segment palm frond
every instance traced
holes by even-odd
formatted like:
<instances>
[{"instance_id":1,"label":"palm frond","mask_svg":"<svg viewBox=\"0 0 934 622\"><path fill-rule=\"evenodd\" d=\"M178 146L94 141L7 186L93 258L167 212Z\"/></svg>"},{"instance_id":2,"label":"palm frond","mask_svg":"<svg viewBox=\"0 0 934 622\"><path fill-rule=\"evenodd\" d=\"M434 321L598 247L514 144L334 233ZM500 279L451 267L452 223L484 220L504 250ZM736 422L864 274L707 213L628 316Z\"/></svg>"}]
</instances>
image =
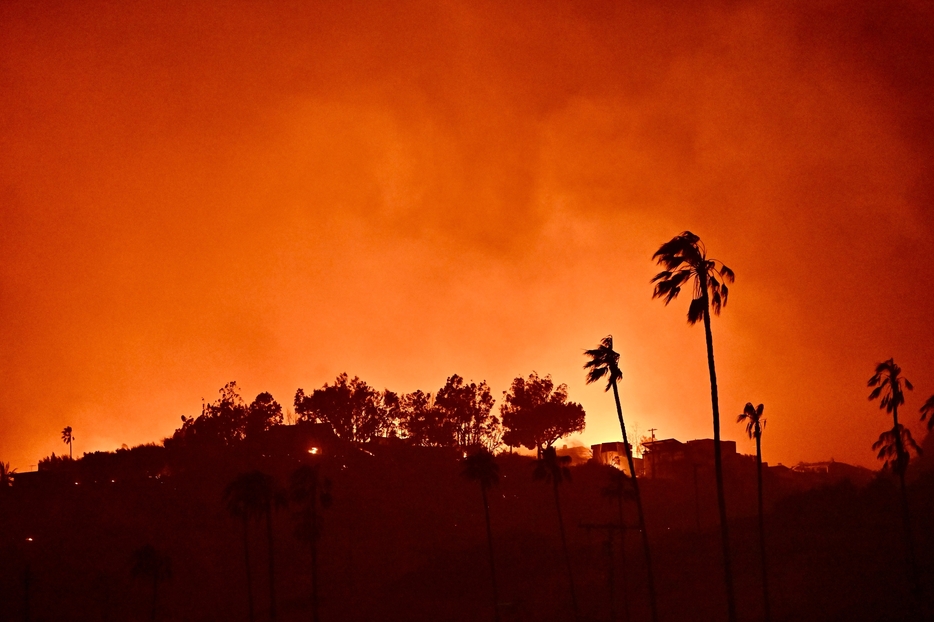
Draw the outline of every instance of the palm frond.
<instances>
[{"instance_id":1,"label":"palm frond","mask_svg":"<svg viewBox=\"0 0 934 622\"><path fill-rule=\"evenodd\" d=\"M920 407L921 421L925 421L926 418L928 418L927 426L929 431L934 427L934 394Z\"/></svg>"},{"instance_id":2,"label":"palm frond","mask_svg":"<svg viewBox=\"0 0 934 622\"><path fill-rule=\"evenodd\" d=\"M613 343L612 334L602 339L599 348L587 350L583 353L591 359L582 366L587 372L586 383L590 384L608 376L605 390L609 390L623 376L618 366L620 355L613 350Z\"/></svg>"},{"instance_id":3,"label":"palm frond","mask_svg":"<svg viewBox=\"0 0 934 622\"><path fill-rule=\"evenodd\" d=\"M694 298L689 306L688 315L688 324L693 325L702 320L706 311L706 306L704 298Z\"/></svg>"},{"instance_id":4,"label":"palm frond","mask_svg":"<svg viewBox=\"0 0 934 622\"><path fill-rule=\"evenodd\" d=\"M766 421L762 418L764 408L764 404L760 404L755 408L751 402L747 402L742 413L737 418L738 423L746 421L746 432L750 438L755 438L758 434L760 437Z\"/></svg>"},{"instance_id":5,"label":"palm frond","mask_svg":"<svg viewBox=\"0 0 934 622\"><path fill-rule=\"evenodd\" d=\"M908 390L913 390L913 386L908 379L901 376L901 368L891 358L878 364L873 375L866 385L874 388L868 396L870 401L881 397L880 408L892 414L900 405L904 404L904 394L903 387Z\"/></svg>"},{"instance_id":6,"label":"palm frond","mask_svg":"<svg viewBox=\"0 0 934 622\"><path fill-rule=\"evenodd\" d=\"M878 450L877 458L883 461L883 469L891 469L897 474L903 474L907 468L910 460L909 448L917 455L921 454L922 450L914 440L910 431L901 424L899 424L891 430L883 432L872 446L872 450Z\"/></svg>"}]
</instances>

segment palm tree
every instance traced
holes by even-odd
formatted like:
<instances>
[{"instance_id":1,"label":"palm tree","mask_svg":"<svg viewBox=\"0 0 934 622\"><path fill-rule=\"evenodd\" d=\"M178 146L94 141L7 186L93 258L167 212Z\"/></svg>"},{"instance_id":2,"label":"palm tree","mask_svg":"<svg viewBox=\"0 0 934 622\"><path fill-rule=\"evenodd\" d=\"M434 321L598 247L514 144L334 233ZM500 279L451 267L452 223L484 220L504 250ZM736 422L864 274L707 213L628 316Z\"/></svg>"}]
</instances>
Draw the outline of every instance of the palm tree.
<instances>
[{"instance_id":1,"label":"palm tree","mask_svg":"<svg viewBox=\"0 0 934 622\"><path fill-rule=\"evenodd\" d=\"M552 483L554 498L557 512L560 534L569 582L571 602L574 619L578 619L578 609L573 574L560 505L559 486L565 481L570 482L571 476L568 466L572 459L568 456L557 456L555 448L550 446L544 449L541 458L535 461L534 479Z\"/></svg>"},{"instance_id":2,"label":"palm tree","mask_svg":"<svg viewBox=\"0 0 934 622\"><path fill-rule=\"evenodd\" d=\"M914 548L906 489L905 476L910 457L907 447L912 447L917 453L919 449L911 436L910 431L898 422L898 406L904 404L904 390L914 390L911 382L902 376L900 367L891 358L876 365L874 375L868 380L868 387L874 387L868 398L871 401L881 397L879 407L893 416L893 427L891 431L883 433L873 445L873 449L879 450L878 457L884 461L884 466L892 469L899 476L905 545L908 558L910 575L916 595L920 596L920 586Z\"/></svg>"},{"instance_id":3,"label":"palm tree","mask_svg":"<svg viewBox=\"0 0 934 622\"><path fill-rule=\"evenodd\" d=\"M265 517L268 548L268 563L270 602L270 619L275 622L276 614L273 535L271 521L272 510L284 504L283 495L277 491L272 477L257 470L239 476L224 489L223 498L232 517L243 520L244 552L247 575L247 592L249 608L249 621L254 622L254 612L248 540L248 524L250 519Z\"/></svg>"},{"instance_id":4,"label":"palm tree","mask_svg":"<svg viewBox=\"0 0 934 622\"><path fill-rule=\"evenodd\" d=\"M0 491L12 486L17 469L11 469L9 463L0 462Z\"/></svg>"},{"instance_id":5,"label":"palm tree","mask_svg":"<svg viewBox=\"0 0 934 622\"><path fill-rule=\"evenodd\" d=\"M756 455L758 498L758 514L760 547L762 570L762 580L765 616L766 622L771 621L770 604L767 575L767 561L764 528L763 486L762 467L761 438L766 422L762 416L764 407L761 403L755 408L751 402L747 402L742 413L737 418L738 423L745 422L748 436L756 440Z\"/></svg>"},{"instance_id":6,"label":"palm tree","mask_svg":"<svg viewBox=\"0 0 934 622\"><path fill-rule=\"evenodd\" d=\"M648 588L653 622L658 621L654 575L651 559L649 540L644 517L644 513L638 483L635 473L634 462L622 413L617 384L622 377L622 373L618 365L620 356L613 348L613 341L612 336L607 336L601 342L598 348L584 351L590 360L585 363L584 368L587 372L586 384L597 382L606 376L607 380L606 392L612 387L613 392L634 494L637 508L638 526L642 537L643 549L646 562Z\"/></svg>"},{"instance_id":7,"label":"palm tree","mask_svg":"<svg viewBox=\"0 0 934 622\"><path fill-rule=\"evenodd\" d=\"M152 595L151 618L152 622L156 621L158 585L160 581L171 577L171 561L167 556L159 553L152 545L148 544L133 552L131 573L135 577L152 581Z\"/></svg>"},{"instance_id":8,"label":"palm tree","mask_svg":"<svg viewBox=\"0 0 934 622\"><path fill-rule=\"evenodd\" d=\"M714 436L714 455L724 568L729 622L736 622L736 612L729 542L729 534L724 489L720 437L719 403L710 319L710 310L719 315L722 306L726 305L729 291L725 281L734 282L735 274L719 260L707 258L706 249L698 236L686 230L662 245L652 257L665 269L651 280L655 285L652 298L663 298L666 305L679 296L682 285L690 284L693 297L688 309L688 324L693 325L702 320L705 330L709 374L710 378Z\"/></svg>"},{"instance_id":9,"label":"palm tree","mask_svg":"<svg viewBox=\"0 0 934 622\"><path fill-rule=\"evenodd\" d=\"M299 513L299 522L296 532L299 538L308 542L311 548L312 566L312 618L314 622L319 622L319 609L317 563L317 542L320 536L321 524L318 507L325 508L329 507L332 501L330 493L330 481L326 479L322 481L319 476L319 465L301 465L290 477L290 494L293 501L301 505Z\"/></svg>"},{"instance_id":10,"label":"palm tree","mask_svg":"<svg viewBox=\"0 0 934 622\"><path fill-rule=\"evenodd\" d=\"M73 459L72 446L75 439L71 426L66 426L62 432L62 438L63 442L69 446L69 455L70 459Z\"/></svg>"},{"instance_id":11,"label":"palm tree","mask_svg":"<svg viewBox=\"0 0 934 622\"><path fill-rule=\"evenodd\" d=\"M488 546L488 550L492 587L492 594L494 609L494 620L499 621L499 601L496 577L492 535L487 490L499 483L499 468L492 453L484 448L477 451L463 460L464 467L461 475L467 479L478 483L480 487L484 509Z\"/></svg>"}]
</instances>

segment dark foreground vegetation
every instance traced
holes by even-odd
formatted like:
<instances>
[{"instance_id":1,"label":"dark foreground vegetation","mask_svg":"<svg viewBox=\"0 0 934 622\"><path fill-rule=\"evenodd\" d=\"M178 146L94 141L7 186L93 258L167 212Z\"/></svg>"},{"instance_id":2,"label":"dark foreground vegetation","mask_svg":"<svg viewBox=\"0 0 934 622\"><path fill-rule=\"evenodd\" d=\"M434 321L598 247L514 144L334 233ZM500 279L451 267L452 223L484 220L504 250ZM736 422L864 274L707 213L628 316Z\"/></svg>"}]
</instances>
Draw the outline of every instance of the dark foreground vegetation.
<instances>
[{"instance_id":1,"label":"dark foreground vegetation","mask_svg":"<svg viewBox=\"0 0 934 622\"><path fill-rule=\"evenodd\" d=\"M231 515L223 493L241 474L261 470L287 493L290 478L301 465L316 466L330 503L318 505L317 571L320 620L492 620L489 550L483 503L476 481L464 476L463 455L448 448L414 447L391 441L354 444L336 438L320 425L289 426L291 442L245 444L183 463L162 446L147 446L123 451L106 466L77 460L44 478L0 491L0 622L22 620L28 604L31 620L249 620L243 522ZM921 620L906 569L898 478L884 472L865 485L804 476L798 482L765 481L765 518L773 620ZM533 457L500 454L498 484L487 489L501 620L566 620L572 617L567 570L558 529L553 486L533 479L536 463ZM724 610L716 486L711 473L704 475L695 494L694 480L642 479L641 490L651 541L660 620L723 620ZM605 465L587 464L570 468L571 481L560 483L561 506L580 619L649 619L650 613L640 535L628 529L624 551L615 536L612 575L604 531L579 526L618 522L618 501L604 492L619 472ZM307 532L307 502L271 506L278 620L312 620L312 553ZM731 514L731 540L739 619L763 619L755 475L726 473L725 488ZM934 473L918 470L907 485L923 599L930 601L934 579L934 543L928 526L934 518ZM255 620L270 620L269 557L265 517L247 522ZM623 517L630 528L638 524L634 504L626 498Z\"/></svg>"}]
</instances>

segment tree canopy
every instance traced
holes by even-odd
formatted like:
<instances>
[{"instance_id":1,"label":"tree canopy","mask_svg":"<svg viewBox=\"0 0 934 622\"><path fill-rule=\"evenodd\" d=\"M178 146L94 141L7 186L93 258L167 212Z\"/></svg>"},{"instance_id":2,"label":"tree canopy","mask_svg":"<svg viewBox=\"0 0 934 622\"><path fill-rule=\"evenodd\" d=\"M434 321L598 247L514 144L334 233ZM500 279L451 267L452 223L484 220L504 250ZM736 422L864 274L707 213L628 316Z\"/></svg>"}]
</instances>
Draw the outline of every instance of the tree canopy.
<instances>
[{"instance_id":1,"label":"tree canopy","mask_svg":"<svg viewBox=\"0 0 934 622\"><path fill-rule=\"evenodd\" d=\"M503 440L510 447L522 446L540 453L561 438L583 430L585 426L585 412L580 404L568 401L566 384L555 386L550 374L541 378L534 370L527 379L520 377L515 378L509 390L504 393L504 402L500 409L505 430Z\"/></svg>"},{"instance_id":2,"label":"tree canopy","mask_svg":"<svg viewBox=\"0 0 934 622\"><path fill-rule=\"evenodd\" d=\"M230 447L246 438L255 438L260 434L275 425L281 424L283 419L282 408L269 392L259 393L251 404L247 405L242 398L236 382L232 380L219 390L219 398L213 402L203 405L201 415L197 417L181 417L183 424L174 434L168 445L179 444L191 446L204 445L216 445Z\"/></svg>"},{"instance_id":3,"label":"tree canopy","mask_svg":"<svg viewBox=\"0 0 934 622\"><path fill-rule=\"evenodd\" d=\"M299 420L320 423L328 423L339 438L350 441L365 442L375 438L389 436L394 429L399 409L399 400L396 394L387 390L380 392L370 386L358 377L350 379L347 373L341 373L331 385L327 384L307 395L301 388L297 390L294 401L295 410Z\"/></svg>"}]
</instances>

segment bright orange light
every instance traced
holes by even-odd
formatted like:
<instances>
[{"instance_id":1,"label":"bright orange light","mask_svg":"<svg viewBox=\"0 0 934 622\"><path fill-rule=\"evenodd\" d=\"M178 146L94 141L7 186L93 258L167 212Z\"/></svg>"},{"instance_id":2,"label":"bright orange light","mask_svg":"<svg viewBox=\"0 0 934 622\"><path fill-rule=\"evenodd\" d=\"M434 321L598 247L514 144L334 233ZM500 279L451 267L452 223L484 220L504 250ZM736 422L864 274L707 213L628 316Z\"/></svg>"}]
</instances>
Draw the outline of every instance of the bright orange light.
<instances>
[{"instance_id":1,"label":"bright orange light","mask_svg":"<svg viewBox=\"0 0 934 622\"><path fill-rule=\"evenodd\" d=\"M33 541L33 538L32 537L28 537L27 536L26 541L31 542Z\"/></svg>"},{"instance_id":2,"label":"bright orange light","mask_svg":"<svg viewBox=\"0 0 934 622\"><path fill-rule=\"evenodd\" d=\"M317 454L319 451L320 450L316 447L314 447L310 449L309 448L308 453L313 454Z\"/></svg>"}]
</instances>

